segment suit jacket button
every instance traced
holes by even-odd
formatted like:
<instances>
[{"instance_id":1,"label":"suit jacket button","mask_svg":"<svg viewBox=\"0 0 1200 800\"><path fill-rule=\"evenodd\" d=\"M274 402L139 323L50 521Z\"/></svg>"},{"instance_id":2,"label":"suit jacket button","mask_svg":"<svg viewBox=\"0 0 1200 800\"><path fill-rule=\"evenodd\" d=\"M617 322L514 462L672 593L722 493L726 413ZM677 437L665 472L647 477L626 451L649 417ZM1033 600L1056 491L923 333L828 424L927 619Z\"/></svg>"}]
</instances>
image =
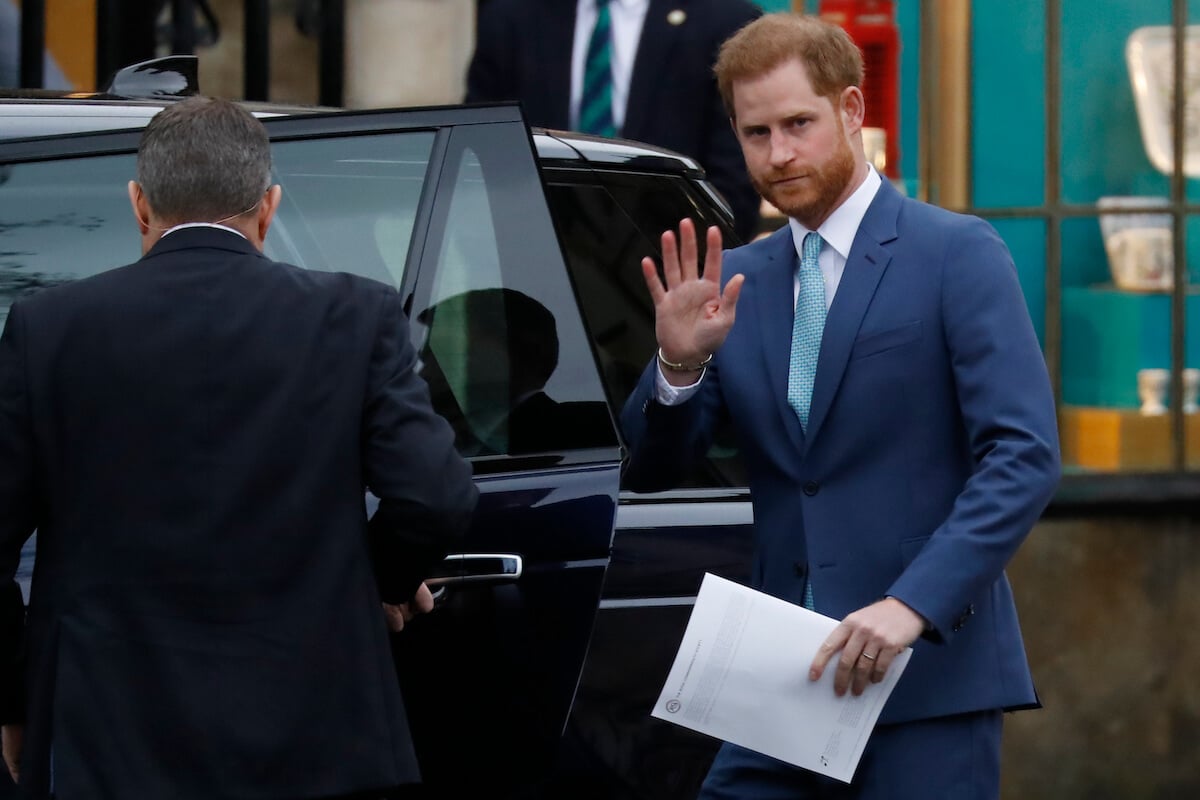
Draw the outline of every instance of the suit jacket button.
<instances>
[{"instance_id":1,"label":"suit jacket button","mask_svg":"<svg viewBox=\"0 0 1200 800\"><path fill-rule=\"evenodd\" d=\"M820 485L814 481L808 481L803 485L802 489L805 495L810 496L816 495L820 489Z\"/></svg>"},{"instance_id":2,"label":"suit jacket button","mask_svg":"<svg viewBox=\"0 0 1200 800\"><path fill-rule=\"evenodd\" d=\"M796 561L793 566L796 576L800 578L805 578L807 575L807 566L805 562Z\"/></svg>"},{"instance_id":3,"label":"suit jacket button","mask_svg":"<svg viewBox=\"0 0 1200 800\"><path fill-rule=\"evenodd\" d=\"M969 604L955 623L952 628L954 632L960 631L965 625L969 618L975 614L975 610L973 604Z\"/></svg>"}]
</instances>

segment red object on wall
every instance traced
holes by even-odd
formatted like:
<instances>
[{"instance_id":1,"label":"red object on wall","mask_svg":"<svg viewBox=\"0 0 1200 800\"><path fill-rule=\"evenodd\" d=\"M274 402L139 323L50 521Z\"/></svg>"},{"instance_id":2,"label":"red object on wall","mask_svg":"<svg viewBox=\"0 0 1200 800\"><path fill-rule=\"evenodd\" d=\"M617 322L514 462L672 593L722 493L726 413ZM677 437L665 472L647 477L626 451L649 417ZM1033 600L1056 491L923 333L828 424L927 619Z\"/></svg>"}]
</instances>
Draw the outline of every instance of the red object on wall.
<instances>
[{"instance_id":1,"label":"red object on wall","mask_svg":"<svg viewBox=\"0 0 1200 800\"><path fill-rule=\"evenodd\" d=\"M885 174L892 179L899 178L899 58L900 46L899 31L895 19L895 0L821 0L818 13L821 18L839 25L847 32L863 53L864 65L863 91L866 108L864 127L882 128L886 133L886 161Z\"/></svg>"}]
</instances>

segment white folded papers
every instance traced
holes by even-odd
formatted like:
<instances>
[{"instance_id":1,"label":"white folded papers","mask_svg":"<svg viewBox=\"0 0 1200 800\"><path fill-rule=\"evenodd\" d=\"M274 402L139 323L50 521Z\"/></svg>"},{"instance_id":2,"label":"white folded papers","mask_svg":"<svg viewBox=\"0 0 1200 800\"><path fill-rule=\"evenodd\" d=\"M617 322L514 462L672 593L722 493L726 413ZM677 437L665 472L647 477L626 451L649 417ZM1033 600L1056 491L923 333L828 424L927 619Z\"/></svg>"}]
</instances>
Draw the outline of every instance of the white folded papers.
<instances>
[{"instance_id":1,"label":"white folded papers","mask_svg":"<svg viewBox=\"0 0 1200 800\"><path fill-rule=\"evenodd\" d=\"M821 644L839 623L832 619L711 574L705 575L675 661L651 715L848 783L852 778L882 707L905 669L912 652L909 648L894 659L882 683L871 683L857 698L849 691L839 699L832 686L838 656L833 656L819 681L809 681L808 670Z\"/></svg>"}]
</instances>

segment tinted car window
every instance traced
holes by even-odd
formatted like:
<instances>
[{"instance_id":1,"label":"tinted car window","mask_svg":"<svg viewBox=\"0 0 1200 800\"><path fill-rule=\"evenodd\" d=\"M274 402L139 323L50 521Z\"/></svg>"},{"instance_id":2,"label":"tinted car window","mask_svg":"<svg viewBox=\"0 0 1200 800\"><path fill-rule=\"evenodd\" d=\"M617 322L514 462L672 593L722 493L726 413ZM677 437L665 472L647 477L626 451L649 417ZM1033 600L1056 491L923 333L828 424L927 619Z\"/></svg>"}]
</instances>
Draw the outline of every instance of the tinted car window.
<instances>
[{"instance_id":1,"label":"tinted car window","mask_svg":"<svg viewBox=\"0 0 1200 800\"><path fill-rule=\"evenodd\" d=\"M127 181L134 176L134 160L132 154L77 160L67 160L0 166L0 328L13 301L28 293L84 277L136 260L140 255L140 244L126 190Z\"/></svg>"},{"instance_id":2,"label":"tinted car window","mask_svg":"<svg viewBox=\"0 0 1200 800\"><path fill-rule=\"evenodd\" d=\"M439 196L428 245L434 272L414 313L423 368L437 408L455 427L459 451L473 457L529 454L614 446L616 442L611 420L596 373L592 353L559 252L533 164L514 162L514 153L532 153L524 130L516 125L490 127L486 132L468 127L454 129L441 186L450 190L449 199Z\"/></svg>"},{"instance_id":3,"label":"tinted car window","mask_svg":"<svg viewBox=\"0 0 1200 800\"><path fill-rule=\"evenodd\" d=\"M269 257L312 269L348 271L398 286L401 281L434 136L430 131L356 138L351 147L345 139L323 139L278 143L273 147L274 180L284 187L282 203L264 247ZM0 172L0 327L13 300L32 291L96 274L137 260L142 253L125 186L136 174L134 154L7 165Z\"/></svg>"},{"instance_id":4,"label":"tinted car window","mask_svg":"<svg viewBox=\"0 0 1200 800\"><path fill-rule=\"evenodd\" d=\"M311 269L346 271L361 275L399 287L402 281L435 136L435 132L421 131L392 134L276 142L272 148L274 178L283 188L282 202L265 244L267 256Z\"/></svg>"},{"instance_id":5,"label":"tinted car window","mask_svg":"<svg viewBox=\"0 0 1200 800\"><path fill-rule=\"evenodd\" d=\"M637 176L597 173L580 181L555 172L547 189L570 269L579 290L580 301L599 354L605 387L614 408L620 409L656 350L653 307L640 267L643 256L661 256L660 236L663 230L676 228L683 217L691 217L703 225L720 224L727 241L733 243L732 234L721 221L703 216L684 179L665 176ZM693 470L684 485L689 488L738 487L746 484L743 466L729 425L722 426L706 460Z\"/></svg>"}]
</instances>

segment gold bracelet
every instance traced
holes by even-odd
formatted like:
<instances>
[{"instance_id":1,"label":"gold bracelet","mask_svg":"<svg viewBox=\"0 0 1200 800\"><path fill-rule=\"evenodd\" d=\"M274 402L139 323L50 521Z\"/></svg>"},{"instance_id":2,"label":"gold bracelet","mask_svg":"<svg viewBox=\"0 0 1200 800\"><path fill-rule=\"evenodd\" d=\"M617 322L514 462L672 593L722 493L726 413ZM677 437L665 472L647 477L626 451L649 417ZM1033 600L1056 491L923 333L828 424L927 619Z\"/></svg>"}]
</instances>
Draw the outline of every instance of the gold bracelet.
<instances>
[{"instance_id":1,"label":"gold bracelet","mask_svg":"<svg viewBox=\"0 0 1200 800\"><path fill-rule=\"evenodd\" d=\"M657 352L657 357L660 364L669 371L676 372L696 372L705 369L711 362L713 358L713 354L709 354L705 359L695 364L689 364L672 362L666 359L660 346Z\"/></svg>"}]
</instances>

